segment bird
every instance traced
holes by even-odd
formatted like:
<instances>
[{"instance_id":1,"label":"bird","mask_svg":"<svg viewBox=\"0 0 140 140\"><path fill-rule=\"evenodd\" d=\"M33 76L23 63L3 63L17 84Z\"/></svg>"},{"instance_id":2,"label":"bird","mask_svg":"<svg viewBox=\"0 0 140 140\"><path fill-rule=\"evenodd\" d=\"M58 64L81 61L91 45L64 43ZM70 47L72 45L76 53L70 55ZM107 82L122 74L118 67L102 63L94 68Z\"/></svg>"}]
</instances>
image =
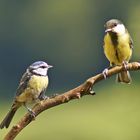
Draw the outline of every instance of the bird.
<instances>
[{"instance_id":1,"label":"bird","mask_svg":"<svg viewBox=\"0 0 140 140\"><path fill-rule=\"evenodd\" d=\"M129 33L124 24L120 20L116 19L109 19L105 24L105 30L104 43L103 47L104 49L104 53L107 58L108 59L110 63L110 67L123 65L125 69L125 70L121 72L118 74L117 75L116 81L121 83L125 83L130 84L131 82L131 77L128 70L127 69L127 64L128 64L130 59L131 59L133 47L133 42L131 37ZM104 77L106 77L108 68L107 70L106 68L103 72Z\"/></svg>"},{"instance_id":2,"label":"bird","mask_svg":"<svg viewBox=\"0 0 140 140\"><path fill-rule=\"evenodd\" d=\"M13 103L11 107L9 112L7 114L3 120L0 124L0 129L7 128L8 128L11 122L13 117L17 110L17 109L23 105L28 111L31 115L35 117L35 115L31 108L28 107L27 104L32 103L34 103L38 101L39 100L43 100L47 98L48 98L45 94L45 92L48 86L49 81L48 76L48 69L54 67L52 66L47 64L46 62L42 61L36 61L27 68L26 71L23 75L21 79L18 87L16 91L16 94L14 98Z\"/></svg>"}]
</instances>

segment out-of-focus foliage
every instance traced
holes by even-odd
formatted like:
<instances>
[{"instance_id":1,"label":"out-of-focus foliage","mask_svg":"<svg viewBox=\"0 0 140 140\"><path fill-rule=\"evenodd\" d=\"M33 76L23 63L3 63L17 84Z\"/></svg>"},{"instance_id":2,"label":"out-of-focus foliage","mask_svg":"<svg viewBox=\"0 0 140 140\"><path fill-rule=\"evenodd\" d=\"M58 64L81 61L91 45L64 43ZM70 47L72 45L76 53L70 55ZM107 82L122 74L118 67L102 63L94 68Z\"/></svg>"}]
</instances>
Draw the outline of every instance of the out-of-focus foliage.
<instances>
[{"instance_id":1,"label":"out-of-focus foliage","mask_svg":"<svg viewBox=\"0 0 140 140\"><path fill-rule=\"evenodd\" d=\"M103 47L104 25L106 21L112 18L117 18L123 21L127 27L134 41L134 48L132 61L139 61L140 57L139 53L140 51L139 43L140 25L139 12L140 6L140 2L136 0L130 1L131 0L125 1L119 0L115 1L109 0L104 1L100 0L42 0L22 1L0 0L0 82L0 103L0 120L3 118L9 107L12 101L12 99L8 102L10 98L13 98L20 79L28 66L35 61L40 60L44 60L55 67L49 71L50 83L48 91L50 94L61 91L62 92L77 86L86 80L87 78L103 71L109 64L103 53ZM84 97L82 100L76 101L51 109L40 115L40 117L23 131L18 137L17 139L42 139L74 139L76 140L81 139L112 140L139 140L139 129L140 131L139 119L140 115L139 106L139 72L131 72L133 83L130 85L124 85L115 84L115 78L113 77L96 85L97 96L93 97ZM13 124L25 113L19 111L13 121ZM0 136L5 134L7 130L0 131Z\"/></svg>"},{"instance_id":2,"label":"out-of-focus foliage","mask_svg":"<svg viewBox=\"0 0 140 140\"><path fill-rule=\"evenodd\" d=\"M51 81L49 88L51 93L62 89L68 89L77 85L90 76L100 72L109 65L103 53L102 44L103 46L104 24L109 18L117 18L123 21L129 29L129 30L134 41L134 46L135 46L133 58L135 60L139 58L139 49L138 45L140 22L138 13L140 6L138 2L125 2L120 0L116 1L106 0L108 1L92 0L71 0L67 1L63 0L29 1L15 1L5 0L7 1L0 0L0 63L1 66L0 71L1 76L0 87L3 98L12 97L15 91L21 76L27 67L33 62L39 60L43 60L55 66L49 73Z\"/></svg>"}]
</instances>

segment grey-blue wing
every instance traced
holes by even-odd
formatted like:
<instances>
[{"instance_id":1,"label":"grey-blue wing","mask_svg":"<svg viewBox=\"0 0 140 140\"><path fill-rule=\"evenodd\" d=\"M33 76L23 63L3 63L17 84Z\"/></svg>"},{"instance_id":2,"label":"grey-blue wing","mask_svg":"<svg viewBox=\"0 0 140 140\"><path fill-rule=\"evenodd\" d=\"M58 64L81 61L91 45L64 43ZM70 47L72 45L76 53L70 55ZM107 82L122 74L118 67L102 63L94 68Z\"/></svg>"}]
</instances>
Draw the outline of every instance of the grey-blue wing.
<instances>
[{"instance_id":1,"label":"grey-blue wing","mask_svg":"<svg viewBox=\"0 0 140 140\"><path fill-rule=\"evenodd\" d=\"M16 92L16 96L18 96L27 88L29 80L30 80L31 76L31 75L26 72L27 73L23 74L22 79L21 77L20 83L18 87Z\"/></svg>"}]
</instances>

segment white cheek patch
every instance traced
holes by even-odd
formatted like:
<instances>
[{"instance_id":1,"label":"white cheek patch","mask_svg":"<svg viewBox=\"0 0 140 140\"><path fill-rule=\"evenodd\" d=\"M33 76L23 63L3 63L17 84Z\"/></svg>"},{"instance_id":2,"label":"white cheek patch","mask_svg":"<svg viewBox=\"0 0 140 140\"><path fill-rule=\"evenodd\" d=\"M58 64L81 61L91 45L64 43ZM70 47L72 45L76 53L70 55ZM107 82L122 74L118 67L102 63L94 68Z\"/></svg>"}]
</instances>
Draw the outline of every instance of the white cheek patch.
<instances>
[{"instance_id":1,"label":"white cheek patch","mask_svg":"<svg viewBox=\"0 0 140 140\"><path fill-rule=\"evenodd\" d=\"M119 24L113 28L113 31L119 34L124 34L125 32L125 28L123 24Z\"/></svg>"},{"instance_id":2,"label":"white cheek patch","mask_svg":"<svg viewBox=\"0 0 140 140\"><path fill-rule=\"evenodd\" d=\"M45 76L47 75L47 70L49 69L45 68L43 69L44 68L39 68L34 70L33 71L33 72L40 75Z\"/></svg>"}]
</instances>

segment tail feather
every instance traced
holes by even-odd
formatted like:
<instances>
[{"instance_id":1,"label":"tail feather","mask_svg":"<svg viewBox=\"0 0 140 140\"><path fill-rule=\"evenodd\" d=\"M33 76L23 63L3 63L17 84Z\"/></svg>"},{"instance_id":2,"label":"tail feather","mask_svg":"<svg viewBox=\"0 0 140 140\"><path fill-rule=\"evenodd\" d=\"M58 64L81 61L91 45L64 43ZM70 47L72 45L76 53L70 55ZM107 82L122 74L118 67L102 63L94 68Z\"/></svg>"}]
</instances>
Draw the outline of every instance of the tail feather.
<instances>
[{"instance_id":1,"label":"tail feather","mask_svg":"<svg viewBox=\"0 0 140 140\"><path fill-rule=\"evenodd\" d=\"M118 74L116 79L117 81L118 82L130 84L131 82L131 77L129 71L122 71L122 72Z\"/></svg>"},{"instance_id":2,"label":"tail feather","mask_svg":"<svg viewBox=\"0 0 140 140\"><path fill-rule=\"evenodd\" d=\"M18 108L17 107L15 108L11 108L11 109L3 120L0 125L0 129L3 129L4 127L8 128L10 124L10 123L12 120L12 119Z\"/></svg>"}]
</instances>

